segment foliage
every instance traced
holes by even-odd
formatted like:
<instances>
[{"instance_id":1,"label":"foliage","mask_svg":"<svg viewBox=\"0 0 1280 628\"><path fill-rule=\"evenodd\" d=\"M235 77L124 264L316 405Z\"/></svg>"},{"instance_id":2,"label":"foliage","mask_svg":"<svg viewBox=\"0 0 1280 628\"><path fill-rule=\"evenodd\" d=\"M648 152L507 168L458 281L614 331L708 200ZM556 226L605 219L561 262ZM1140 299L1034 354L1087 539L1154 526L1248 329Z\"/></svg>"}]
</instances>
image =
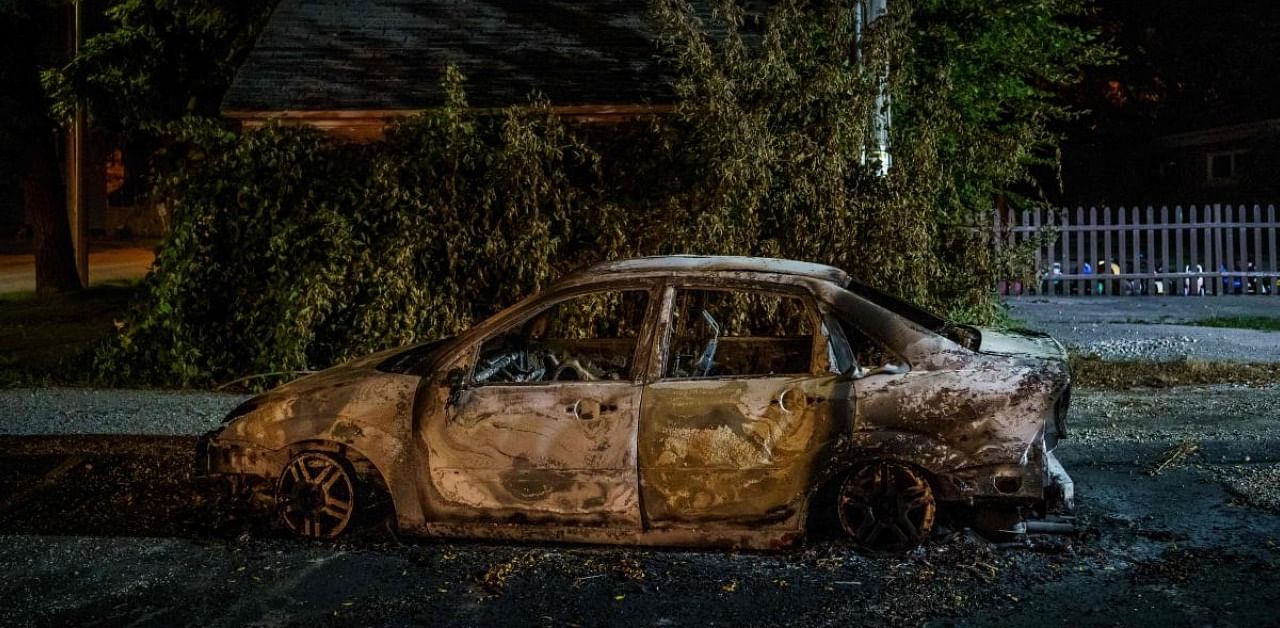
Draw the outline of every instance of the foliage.
<instances>
[{"instance_id":1,"label":"foliage","mask_svg":"<svg viewBox=\"0 0 1280 628\"><path fill-rule=\"evenodd\" d=\"M1055 114L1045 90L1067 76L1018 61L1049 64L1061 50L1037 56L1029 39L997 65L958 65L970 40L990 36L997 21L1014 17L973 7L977 26L935 27L904 9L876 21L855 50L854 0L784 0L757 16L726 0L711 15L695 12L684 0L660 0L652 5L679 98L675 114L610 128L565 124L541 100L491 116L468 108L457 71L447 73L448 103L395 127L384 141L352 145L309 130L275 127L240 135L207 121L189 120L170 128L175 169L158 188L172 210L172 230L125 330L97 356L100 371L119 378L197 385L243 375L323 366L374 350L453 333L573 268L611 257L672 252L767 255L832 263L879 287L969 321L992 321L999 309L991 286L1016 264L997 253L985 223L993 195L1024 179L1051 137L1046 125ZM894 165L885 176L868 155L876 93L886 67L901 116L894 129ZM1013 74L990 99L969 85L998 70ZM1046 0L1027 9L1043 21L1078 2ZM1064 50L1086 38L1071 29Z\"/></svg>"},{"instance_id":2,"label":"foliage","mask_svg":"<svg viewBox=\"0 0 1280 628\"><path fill-rule=\"evenodd\" d=\"M1280 317L1260 315L1238 315L1236 316L1218 316L1192 321L1188 324L1205 327L1239 329L1246 329L1266 331L1280 331Z\"/></svg>"},{"instance_id":3,"label":"foliage","mask_svg":"<svg viewBox=\"0 0 1280 628\"><path fill-rule=\"evenodd\" d=\"M1053 160L1054 124L1073 114L1055 100L1055 91L1078 79L1083 66L1108 58L1091 33L1069 21L1086 11L1083 0L1000 1L922 0L913 5L891 3L891 14L874 22L856 53L848 43L856 40L856 2L780 2L757 24L733 3L718 3L719 20L707 25L681 0L658 2L656 12L674 61L680 105L672 128L674 155L685 180L668 198L662 215L689 211L697 220L665 220L681 228L662 239L673 250L763 254L821 261L844 267L872 284L969 321L988 322L999 314L991 288L996 279L1026 274L1029 249L1001 252L992 248L987 229L992 203L1000 195L1031 203L1018 192L1034 180L1033 169ZM866 160L877 87L886 67L893 100L892 169L882 178Z\"/></svg>"},{"instance_id":4,"label":"foliage","mask_svg":"<svg viewBox=\"0 0 1280 628\"><path fill-rule=\"evenodd\" d=\"M239 374L300 370L326 365L379 349L453 333L587 260L617 250L621 237L613 207L597 198L598 171L593 152L573 139L544 103L510 109L499 116L481 116L466 107L456 73L451 73L451 104L394 128L384 142L368 145L342 143L311 129L276 127L239 135L208 121L190 119L172 129L182 151L179 171L161 184L173 207L172 231L160 249L154 271L145 282L146 299L134 310L124 331L98 354L99 370L116 378L191 384L225 380Z\"/></svg>"},{"instance_id":5,"label":"foliage","mask_svg":"<svg viewBox=\"0 0 1280 628\"><path fill-rule=\"evenodd\" d=\"M119 0L106 9L107 29L85 40L75 57L65 65L45 70L42 77L58 118L69 119L78 100L85 102L94 121L103 130L127 134L181 118L186 114L215 115L222 96L233 78L237 62L251 47L259 27L275 3L250 0Z\"/></svg>"},{"instance_id":6,"label":"foliage","mask_svg":"<svg viewBox=\"0 0 1280 628\"><path fill-rule=\"evenodd\" d=\"M1034 175L1036 166L1056 168L1061 124L1080 112L1070 110L1059 95L1082 80L1086 69L1113 61L1113 50L1097 42L1097 32L1081 26L1092 5L1086 0L913 0L911 46L901 65L896 92L904 95L896 103L895 120L906 131L923 126L933 127L933 149L948 171L937 203L953 218L963 220L990 204L997 195L1005 195L1023 206L1040 198L1045 185Z\"/></svg>"}]
</instances>

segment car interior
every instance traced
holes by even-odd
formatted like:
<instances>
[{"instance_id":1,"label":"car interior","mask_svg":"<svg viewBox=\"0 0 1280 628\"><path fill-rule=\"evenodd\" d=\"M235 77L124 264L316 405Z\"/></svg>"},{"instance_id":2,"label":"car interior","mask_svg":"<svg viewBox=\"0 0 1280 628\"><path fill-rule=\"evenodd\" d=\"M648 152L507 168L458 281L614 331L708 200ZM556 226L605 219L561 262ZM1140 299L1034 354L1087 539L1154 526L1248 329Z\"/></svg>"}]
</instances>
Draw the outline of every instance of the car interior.
<instances>
[{"instance_id":1,"label":"car interior","mask_svg":"<svg viewBox=\"0 0 1280 628\"><path fill-rule=\"evenodd\" d=\"M812 364L813 324L805 300L795 297L755 291L699 289L677 290L672 314L671 348L664 374L668 378L754 376L809 373Z\"/></svg>"},{"instance_id":2,"label":"car interior","mask_svg":"<svg viewBox=\"0 0 1280 628\"><path fill-rule=\"evenodd\" d=\"M477 384L529 383L563 381L621 380L631 377L637 340L643 323L648 303L648 293L644 291L606 291L571 297L535 314L523 323L491 338L482 345L473 380Z\"/></svg>"}]
</instances>

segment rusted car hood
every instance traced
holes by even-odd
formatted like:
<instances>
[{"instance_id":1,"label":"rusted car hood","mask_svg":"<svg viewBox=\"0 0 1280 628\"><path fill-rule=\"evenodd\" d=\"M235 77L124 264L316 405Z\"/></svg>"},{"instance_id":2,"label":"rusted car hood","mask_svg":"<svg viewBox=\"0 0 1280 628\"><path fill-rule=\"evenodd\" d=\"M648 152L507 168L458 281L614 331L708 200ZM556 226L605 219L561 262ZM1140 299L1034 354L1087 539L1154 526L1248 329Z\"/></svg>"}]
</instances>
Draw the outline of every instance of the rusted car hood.
<instances>
[{"instance_id":1,"label":"rusted car hood","mask_svg":"<svg viewBox=\"0 0 1280 628\"><path fill-rule=\"evenodd\" d=\"M272 397L283 396L292 397L310 394L325 389L359 386L367 379L384 377L388 374L375 368L388 358L403 350L399 347L356 359L295 380L264 393L263 397Z\"/></svg>"},{"instance_id":2,"label":"rusted car hood","mask_svg":"<svg viewBox=\"0 0 1280 628\"><path fill-rule=\"evenodd\" d=\"M985 328L980 328L982 339L979 348L979 352L988 354L1013 356L1064 361L1068 358L1064 347L1049 335L1036 332L1018 332Z\"/></svg>"},{"instance_id":3,"label":"rusted car hood","mask_svg":"<svg viewBox=\"0 0 1280 628\"><path fill-rule=\"evenodd\" d=\"M340 442L350 442L353 435L376 432L397 433L405 425L418 377L379 370L378 366L401 349L395 349L364 357L291 382L246 401L229 416L223 438L256 443L273 450L297 439L321 437Z\"/></svg>"}]
</instances>

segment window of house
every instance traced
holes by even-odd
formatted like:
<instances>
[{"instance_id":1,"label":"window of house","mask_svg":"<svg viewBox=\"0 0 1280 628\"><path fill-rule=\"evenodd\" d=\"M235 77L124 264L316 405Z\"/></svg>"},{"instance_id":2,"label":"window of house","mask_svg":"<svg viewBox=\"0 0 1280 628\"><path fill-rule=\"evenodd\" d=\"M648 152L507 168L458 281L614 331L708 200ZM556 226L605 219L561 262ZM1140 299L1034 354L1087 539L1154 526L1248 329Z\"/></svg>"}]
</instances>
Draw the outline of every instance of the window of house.
<instances>
[{"instance_id":1,"label":"window of house","mask_svg":"<svg viewBox=\"0 0 1280 628\"><path fill-rule=\"evenodd\" d=\"M670 341L664 375L669 378L748 376L809 373L812 363L813 335L813 319L805 300L796 297L751 291L689 289L677 291L673 305Z\"/></svg>"},{"instance_id":2,"label":"window of house","mask_svg":"<svg viewBox=\"0 0 1280 628\"><path fill-rule=\"evenodd\" d=\"M1229 181L1238 178L1242 172L1246 155L1245 151L1226 151L1208 154L1208 181Z\"/></svg>"},{"instance_id":3,"label":"window of house","mask_svg":"<svg viewBox=\"0 0 1280 628\"><path fill-rule=\"evenodd\" d=\"M644 291L606 291L571 297L533 315L517 325L488 339L481 347L473 378L476 384L498 384L570 381L624 380L632 378L637 341L644 322L649 294Z\"/></svg>"}]
</instances>

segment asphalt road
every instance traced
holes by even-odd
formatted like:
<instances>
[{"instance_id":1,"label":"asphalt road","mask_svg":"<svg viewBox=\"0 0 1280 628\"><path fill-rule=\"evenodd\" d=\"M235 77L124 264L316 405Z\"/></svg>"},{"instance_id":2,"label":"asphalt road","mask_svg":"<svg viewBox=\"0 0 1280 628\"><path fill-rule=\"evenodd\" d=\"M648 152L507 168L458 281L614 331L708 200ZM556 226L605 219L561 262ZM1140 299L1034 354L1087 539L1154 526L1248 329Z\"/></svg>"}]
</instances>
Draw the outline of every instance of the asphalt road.
<instances>
[{"instance_id":1,"label":"asphalt road","mask_svg":"<svg viewBox=\"0 0 1280 628\"><path fill-rule=\"evenodd\" d=\"M1273 500L1280 477L1280 410L1273 404L1280 389L1217 388L1117 393L1078 392L1072 438L1058 452L1077 483L1082 534L1072 537L1039 537L1029 544L996 545L959 531L944 532L911 556L868 557L831 542L779 553L734 553L570 546L451 543L401 539L380 531L337 545L293 541L237 516L237 511L194 485L188 475L190 435L0 435L0 588L0 625L349 625L833 625L837 624L1030 625L1273 625L1280 596L1280 515ZM1147 471L1185 441L1198 445L1197 452L1154 476Z\"/></svg>"}]
</instances>

